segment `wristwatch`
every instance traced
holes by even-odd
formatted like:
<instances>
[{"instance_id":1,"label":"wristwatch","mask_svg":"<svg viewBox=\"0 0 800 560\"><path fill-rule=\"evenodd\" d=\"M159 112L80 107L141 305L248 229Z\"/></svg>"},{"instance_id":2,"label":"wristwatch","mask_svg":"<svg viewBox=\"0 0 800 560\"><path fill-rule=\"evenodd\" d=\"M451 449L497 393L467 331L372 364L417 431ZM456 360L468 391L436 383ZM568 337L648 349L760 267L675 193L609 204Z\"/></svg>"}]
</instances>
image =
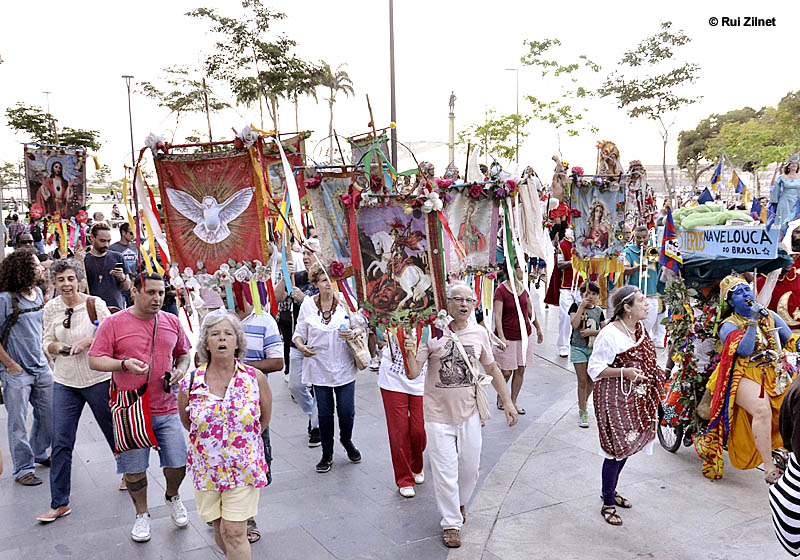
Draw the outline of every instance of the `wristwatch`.
<instances>
[{"instance_id":1,"label":"wristwatch","mask_svg":"<svg viewBox=\"0 0 800 560\"><path fill-rule=\"evenodd\" d=\"M120 366L122 371L128 371L125 365L126 360L130 359L127 357L123 357L121 360L121 364Z\"/></svg>"}]
</instances>

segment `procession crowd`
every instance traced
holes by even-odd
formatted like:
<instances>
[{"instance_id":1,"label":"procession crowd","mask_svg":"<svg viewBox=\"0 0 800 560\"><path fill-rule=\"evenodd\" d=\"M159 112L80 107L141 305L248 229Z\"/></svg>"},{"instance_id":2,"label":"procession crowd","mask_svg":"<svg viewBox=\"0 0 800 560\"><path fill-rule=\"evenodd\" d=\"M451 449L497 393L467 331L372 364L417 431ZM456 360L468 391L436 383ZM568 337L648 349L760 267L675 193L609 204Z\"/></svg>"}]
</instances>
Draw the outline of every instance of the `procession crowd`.
<instances>
[{"instance_id":1,"label":"procession crowd","mask_svg":"<svg viewBox=\"0 0 800 560\"><path fill-rule=\"evenodd\" d=\"M49 256L29 228L14 228L14 250L0 264L0 378L7 413L12 475L21 486L40 485L35 465L49 466L50 508L35 519L45 524L71 513L71 465L79 419L87 403L114 456L121 488L129 492L135 511L130 537L139 543L151 539L147 472L153 449L157 452L166 483L164 499L176 527L188 525L188 513L178 489L187 473L191 477L198 516L213 527L216 543L229 559L250 558L250 545L261 537L255 520L261 490L270 484L272 452L269 436L272 396L266 376L284 373L292 396L307 417L307 446L322 448L315 472L323 474L334 468L336 430L347 461L357 463L364 459L355 442L355 382L359 371L352 346L368 345L384 406L394 476L400 496L414 498L416 485L424 483L423 463L426 450L446 547L458 547L468 504L478 481L483 422L489 415L486 387L490 382L498 396L495 404L511 428L526 411L519 399L527 367L534 363L534 347L543 342L537 291L528 288L533 265L516 261L496 281L490 330L472 285L453 280L446 289L446 322L436 325L441 335L420 341L411 333L400 340L389 334L379 338L348 310L329 279L318 242L311 234L286 266L291 282L282 277L273 290L279 307L276 317L248 303L233 313L217 292L207 288L198 293L200 333L194 349L178 317L179 302L188 298L160 275L140 270L135 234L123 222L118 243L111 244L112 229L99 215L89 233L87 250ZM555 299L544 302L559 306L558 352L572 363L577 377L578 428L590 427L588 400L591 396L603 462L599 480L603 520L614 526L623 522L618 510L633 505L615 490L627 458L641 451L652 455L660 402L668 374L657 361L656 348L665 346L656 264L644 256L652 235L645 225L632 230L625 250L624 285L606 286L573 275L571 229L556 239ZM741 330L756 340L760 328L774 328L787 344L791 333L778 315L770 315L769 325L757 325L758 311L739 282L729 282L723 295L742 318ZM764 409L752 394L758 384L748 378L740 382L741 406L750 414L755 444L764 460L769 482L777 480L763 437ZM34 416L30 433L25 425L29 406Z\"/></svg>"}]
</instances>

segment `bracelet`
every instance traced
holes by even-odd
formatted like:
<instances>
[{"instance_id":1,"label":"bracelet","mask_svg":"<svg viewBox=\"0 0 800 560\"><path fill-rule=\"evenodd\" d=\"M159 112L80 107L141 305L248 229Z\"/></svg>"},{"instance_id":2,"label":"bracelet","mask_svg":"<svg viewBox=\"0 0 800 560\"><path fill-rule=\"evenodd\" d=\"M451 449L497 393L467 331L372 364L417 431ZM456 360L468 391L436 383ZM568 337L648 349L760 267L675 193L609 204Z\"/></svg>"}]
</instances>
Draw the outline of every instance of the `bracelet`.
<instances>
[{"instance_id":1,"label":"bracelet","mask_svg":"<svg viewBox=\"0 0 800 560\"><path fill-rule=\"evenodd\" d=\"M122 371L128 371L126 367L125 368L125 363L128 358L126 357L124 357L121 361L120 367Z\"/></svg>"}]
</instances>

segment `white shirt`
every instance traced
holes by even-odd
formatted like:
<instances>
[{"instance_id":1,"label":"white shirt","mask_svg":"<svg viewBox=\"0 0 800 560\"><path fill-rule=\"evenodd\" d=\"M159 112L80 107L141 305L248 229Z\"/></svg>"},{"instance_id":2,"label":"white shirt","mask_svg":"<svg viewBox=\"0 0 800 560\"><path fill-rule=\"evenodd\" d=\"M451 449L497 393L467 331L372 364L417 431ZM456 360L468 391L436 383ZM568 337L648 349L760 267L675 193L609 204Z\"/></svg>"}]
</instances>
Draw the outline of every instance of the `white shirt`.
<instances>
[{"instance_id":1,"label":"white shirt","mask_svg":"<svg viewBox=\"0 0 800 560\"><path fill-rule=\"evenodd\" d=\"M404 367L402 354L396 341L390 336L390 341L382 350L380 366L378 376L378 386L386 390L414 395L423 395L424 391L424 377L427 370L427 362L425 363L419 376L412 380L408 378ZM393 347L390 352L389 343ZM395 352L393 360L391 352Z\"/></svg>"},{"instance_id":2,"label":"white shirt","mask_svg":"<svg viewBox=\"0 0 800 560\"><path fill-rule=\"evenodd\" d=\"M314 356L303 358L302 383L333 387L345 385L355 380L358 372L352 353L346 342L339 337L339 327L344 324L350 329L347 309L339 302L328 324L324 324L314 297L308 297L303 300L300 309L298 319L292 339L299 337L306 346L310 346Z\"/></svg>"}]
</instances>

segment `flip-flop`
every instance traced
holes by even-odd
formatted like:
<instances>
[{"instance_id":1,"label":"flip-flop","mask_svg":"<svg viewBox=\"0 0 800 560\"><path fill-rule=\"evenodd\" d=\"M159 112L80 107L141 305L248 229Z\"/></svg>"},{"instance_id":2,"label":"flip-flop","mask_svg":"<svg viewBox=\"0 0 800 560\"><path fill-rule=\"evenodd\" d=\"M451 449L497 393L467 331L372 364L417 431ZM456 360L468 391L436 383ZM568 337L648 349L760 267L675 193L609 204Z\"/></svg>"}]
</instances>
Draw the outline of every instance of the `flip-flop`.
<instances>
[{"instance_id":1,"label":"flip-flop","mask_svg":"<svg viewBox=\"0 0 800 560\"><path fill-rule=\"evenodd\" d=\"M499 399L499 397L498 397L496 405L498 410L504 410L504 406Z\"/></svg>"},{"instance_id":2,"label":"flip-flop","mask_svg":"<svg viewBox=\"0 0 800 560\"><path fill-rule=\"evenodd\" d=\"M249 543L252 544L257 542L261 539L261 534L254 520L247 520L247 538Z\"/></svg>"},{"instance_id":3,"label":"flip-flop","mask_svg":"<svg viewBox=\"0 0 800 560\"><path fill-rule=\"evenodd\" d=\"M526 414L526 410L523 408L519 407L518 409L517 407L517 411L519 415L524 415Z\"/></svg>"}]
</instances>

